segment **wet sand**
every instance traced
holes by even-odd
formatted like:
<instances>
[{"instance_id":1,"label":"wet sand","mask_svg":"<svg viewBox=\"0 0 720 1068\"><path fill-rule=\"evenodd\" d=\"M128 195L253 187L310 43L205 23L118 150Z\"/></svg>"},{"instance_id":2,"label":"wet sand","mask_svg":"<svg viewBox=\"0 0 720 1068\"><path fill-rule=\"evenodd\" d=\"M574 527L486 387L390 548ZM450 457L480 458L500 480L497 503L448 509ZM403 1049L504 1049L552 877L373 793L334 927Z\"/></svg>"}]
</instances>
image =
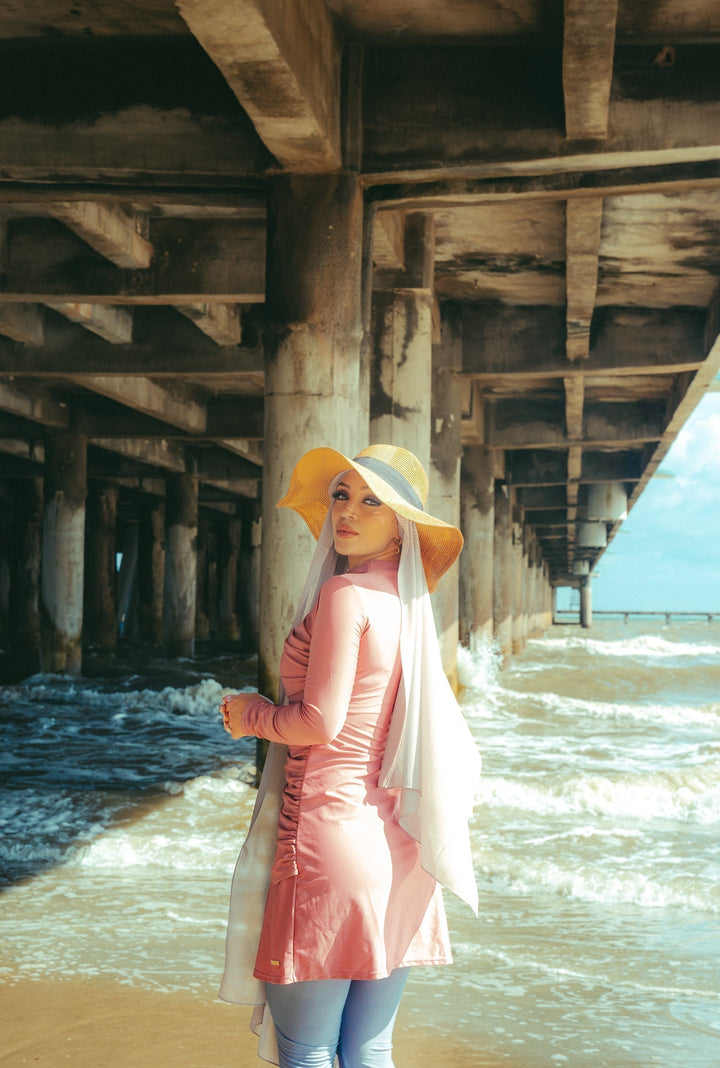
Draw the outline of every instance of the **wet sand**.
<instances>
[{"instance_id":1,"label":"wet sand","mask_svg":"<svg viewBox=\"0 0 720 1068\"><path fill-rule=\"evenodd\" d=\"M249 1009L201 999L182 993L164 993L114 985L107 980L28 981L20 979L0 985L0 1065L4 1068L33 1065L43 1068L99 1068L230 1068L258 1068L266 1063L257 1059L255 1038L248 1029ZM453 1048L453 1043L414 1027L405 1030L400 1019L396 1031L395 1068L438 1068L492 1068L466 1048Z\"/></svg>"}]
</instances>

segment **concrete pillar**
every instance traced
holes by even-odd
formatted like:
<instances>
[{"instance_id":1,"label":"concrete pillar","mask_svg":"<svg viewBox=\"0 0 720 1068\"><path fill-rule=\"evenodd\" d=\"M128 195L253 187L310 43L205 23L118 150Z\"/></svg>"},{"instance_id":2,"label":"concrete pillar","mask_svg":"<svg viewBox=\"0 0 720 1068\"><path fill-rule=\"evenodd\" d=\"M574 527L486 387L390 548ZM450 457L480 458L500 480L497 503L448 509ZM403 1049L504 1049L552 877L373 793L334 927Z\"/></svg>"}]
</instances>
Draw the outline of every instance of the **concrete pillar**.
<instances>
[{"instance_id":1,"label":"concrete pillar","mask_svg":"<svg viewBox=\"0 0 720 1068\"><path fill-rule=\"evenodd\" d=\"M432 318L434 242L434 221L431 216L413 214L407 217L405 227L405 268L398 287L373 293L372 320L373 349L370 403L370 442L375 443L388 442L407 448L415 454L429 473L431 446L432 349L433 327Z\"/></svg>"},{"instance_id":2,"label":"concrete pillar","mask_svg":"<svg viewBox=\"0 0 720 1068\"><path fill-rule=\"evenodd\" d=\"M87 440L83 435L68 431L57 431L46 434L45 459L41 586L41 671L79 675L82 667L82 647Z\"/></svg>"},{"instance_id":3,"label":"concrete pillar","mask_svg":"<svg viewBox=\"0 0 720 1068\"><path fill-rule=\"evenodd\" d=\"M158 498L144 495L140 498L139 517L138 572L138 621L140 638L143 643L155 646L162 645L163 634L164 571L165 567L165 503Z\"/></svg>"},{"instance_id":4,"label":"concrete pillar","mask_svg":"<svg viewBox=\"0 0 720 1068\"><path fill-rule=\"evenodd\" d=\"M257 652L259 644L260 590L262 563L262 523L260 502L253 500L241 500L238 505L242 524L242 535L238 574L237 609L242 649L247 652Z\"/></svg>"},{"instance_id":5,"label":"concrete pillar","mask_svg":"<svg viewBox=\"0 0 720 1068\"><path fill-rule=\"evenodd\" d=\"M447 306L442 313L440 343L432 348L431 462L429 471L430 493L427 507L430 513L456 526L460 527L460 472L462 452L461 433L461 414L462 324L457 309ZM437 591L432 595L433 610L444 669L453 687L458 689L457 666L457 650L459 639L459 561L440 580Z\"/></svg>"},{"instance_id":6,"label":"concrete pillar","mask_svg":"<svg viewBox=\"0 0 720 1068\"><path fill-rule=\"evenodd\" d=\"M584 579L580 589L580 623L583 628L590 628L592 624L592 590L590 577Z\"/></svg>"},{"instance_id":7,"label":"concrete pillar","mask_svg":"<svg viewBox=\"0 0 720 1068\"><path fill-rule=\"evenodd\" d=\"M327 444L353 456L368 443L368 399L360 394L362 324L363 198L358 176L349 174L309 176L282 175L270 181L268 206L265 409L259 681L260 690L273 698L277 695L279 658L301 592L314 542L299 518L288 510L275 508L277 500L285 493L294 464L307 449Z\"/></svg>"},{"instance_id":8,"label":"concrete pillar","mask_svg":"<svg viewBox=\"0 0 720 1068\"><path fill-rule=\"evenodd\" d=\"M462 469L461 508L461 526L465 539L465 547L460 558L460 637L463 644L470 647L493 640L494 505L494 463L492 450L484 446L472 446L464 450Z\"/></svg>"},{"instance_id":9,"label":"concrete pillar","mask_svg":"<svg viewBox=\"0 0 720 1068\"><path fill-rule=\"evenodd\" d=\"M86 573L85 592L85 630L92 644L104 649L114 649L117 643L116 523L117 519L118 486L112 483L90 482L87 499L87 524L85 562Z\"/></svg>"},{"instance_id":10,"label":"concrete pillar","mask_svg":"<svg viewBox=\"0 0 720 1068\"><path fill-rule=\"evenodd\" d=\"M493 624L494 642L504 664L509 661L512 651L512 567L513 563L512 540L511 503L507 489L502 483L496 483L494 504L493 581Z\"/></svg>"},{"instance_id":11,"label":"concrete pillar","mask_svg":"<svg viewBox=\"0 0 720 1068\"><path fill-rule=\"evenodd\" d=\"M13 510L13 498L10 487L0 486L0 644L6 645L11 637L11 613L10 609L12 576Z\"/></svg>"},{"instance_id":12,"label":"concrete pillar","mask_svg":"<svg viewBox=\"0 0 720 1068\"><path fill-rule=\"evenodd\" d=\"M235 517L229 517L220 527L218 541L219 630L219 637L224 640L237 641L240 637L240 629L238 617L238 580L243 528L242 519Z\"/></svg>"},{"instance_id":13,"label":"concrete pillar","mask_svg":"<svg viewBox=\"0 0 720 1068\"><path fill-rule=\"evenodd\" d=\"M511 537L512 547L511 551L512 555L512 649L513 656L519 654L524 647L524 563L522 526L518 523L513 523Z\"/></svg>"},{"instance_id":14,"label":"concrete pillar","mask_svg":"<svg viewBox=\"0 0 720 1068\"><path fill-rule=\"evenodd\" d=\"M163 630L163 646L167 655L190 657L194 655L197 573L198 479L190 474L171 474L166 480L165 574L164 579Z\"/></svg>"},{"instance_id":15,"label":"concrete pillar","mask_svg":"<svg viewBox=\"0 0 720 1068\"><path fill-rule=\"evenodd\" d=\"M11 590L11 650L18 677L35 674L40 668L40 640L41 628L39 606L40 569L41 561L43 493L43 484L40 478L18 480L15 485L14 498L14 527L13 566Z\"/></svg>"},{"instance_id":16,"label":"concrete pillar","mask_svg":"<svg viewBox=\"0 0 720 1068\"><path fill-rule=\"evenodd\" d=\"M196 640L206 640L210 635L211 596L209 578L209 570L212 551L210 547L211 533L210 521L204 518L198 520L196 547L196 589L195 612L195 626L194 631Z\"/></svg>"}]
</instances>

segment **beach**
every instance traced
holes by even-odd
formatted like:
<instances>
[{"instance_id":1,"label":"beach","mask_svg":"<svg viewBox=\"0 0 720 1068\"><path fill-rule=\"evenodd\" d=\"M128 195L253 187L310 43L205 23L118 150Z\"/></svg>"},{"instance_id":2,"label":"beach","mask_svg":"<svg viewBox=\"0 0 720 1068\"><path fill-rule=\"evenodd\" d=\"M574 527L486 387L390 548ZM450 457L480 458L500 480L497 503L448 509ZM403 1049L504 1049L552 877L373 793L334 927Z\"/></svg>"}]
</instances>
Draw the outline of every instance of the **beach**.
<instances>
[{"instance_id":1,"label":"beach","mask_svg":"<svg viewBox=\"0 0 720 1068\"><path fill-rule=\"evenodd\" d=\"M716 1068L720 1061L720 867L716 850L720 816L720 627L718 623L626 624L619 620L591 628L554 626L501 671L491 650L462 651L463 708L484 758L483 788L470 829L481 904L478 918L449 894L446 900L455 963L448 968L413 968L396 1027L396 1068ZM117 662L79 680L42 676L0 689L0 717L4 743L0 759L0 972L1 1064L243 1068L259 1063L246 1009L217 1002L231 873L254 802L253 741L229 743L216 712L223 691L252 686L253 664L225 656L178 663Z\"/></svg>"}]
</instances>

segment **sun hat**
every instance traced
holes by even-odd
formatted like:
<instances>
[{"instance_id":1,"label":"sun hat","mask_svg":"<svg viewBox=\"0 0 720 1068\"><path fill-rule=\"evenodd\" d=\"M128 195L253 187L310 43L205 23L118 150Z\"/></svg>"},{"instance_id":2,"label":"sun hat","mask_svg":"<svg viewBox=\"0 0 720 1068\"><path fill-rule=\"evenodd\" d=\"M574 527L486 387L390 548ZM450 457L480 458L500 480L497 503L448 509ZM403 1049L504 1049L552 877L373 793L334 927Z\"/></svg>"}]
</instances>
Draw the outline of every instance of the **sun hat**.
<instances>
[{"instance_id":1,"label":"sun hat","mask_svg":"<svg viewBox=\"0 0 720 1068\"><path fill-rule=\"evenodd\" d=\"M352 460L333 448L321 447L310 450L297 463L291 477L288 491L276 506L294 509L305 521L317 541L330 505L329 485L336 476L352 468L362 477L375 495L398 514L416 524L424 570L429 591L434 590L440 578L456 560L463 546L463 536L458 528L425 512L424 507L428 492L428 478L420 462L414 454L403 448L388 444L375 444L364 449Z\"/></svg>"}]
</instances>

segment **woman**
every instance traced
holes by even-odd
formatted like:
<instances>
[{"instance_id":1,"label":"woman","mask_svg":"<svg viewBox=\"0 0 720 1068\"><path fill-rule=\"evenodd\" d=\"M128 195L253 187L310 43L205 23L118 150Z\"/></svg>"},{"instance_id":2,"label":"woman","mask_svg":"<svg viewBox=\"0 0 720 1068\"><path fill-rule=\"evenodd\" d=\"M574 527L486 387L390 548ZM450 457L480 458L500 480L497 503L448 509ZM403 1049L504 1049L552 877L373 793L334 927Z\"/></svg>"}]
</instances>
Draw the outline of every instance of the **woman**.
<instances>
[{"instance_id":1,"label":"woman","mask_svg":"<svg viewBox=\"0 0 720 1068\"><path fill-rule=\"evenodd\" d=\"M255 693L225 697L222 708L225 729L236 739L246 734L270 740L271 745L250 830L233 879L225 974L219 996L232 1002L255 1002L254 1028L261 1031L260 1055L286 1068L330 1068L337 1055L341 1068L391 1068L392 1028L409 966L450 963L451 957L440 884L447 886L478 910L467 825L478 784L479 757L442 668L428 593L461 552L461 531L423 511L428 479L418 460L404 448L376 444L352 459L328 448L313 449L299 460L280 506L294 508L319 540L293 628L285 644L279 671L288 702L276 705ZM250 969L256 982L254 991L246 982Z\"/></svg>"}]
</instances>

